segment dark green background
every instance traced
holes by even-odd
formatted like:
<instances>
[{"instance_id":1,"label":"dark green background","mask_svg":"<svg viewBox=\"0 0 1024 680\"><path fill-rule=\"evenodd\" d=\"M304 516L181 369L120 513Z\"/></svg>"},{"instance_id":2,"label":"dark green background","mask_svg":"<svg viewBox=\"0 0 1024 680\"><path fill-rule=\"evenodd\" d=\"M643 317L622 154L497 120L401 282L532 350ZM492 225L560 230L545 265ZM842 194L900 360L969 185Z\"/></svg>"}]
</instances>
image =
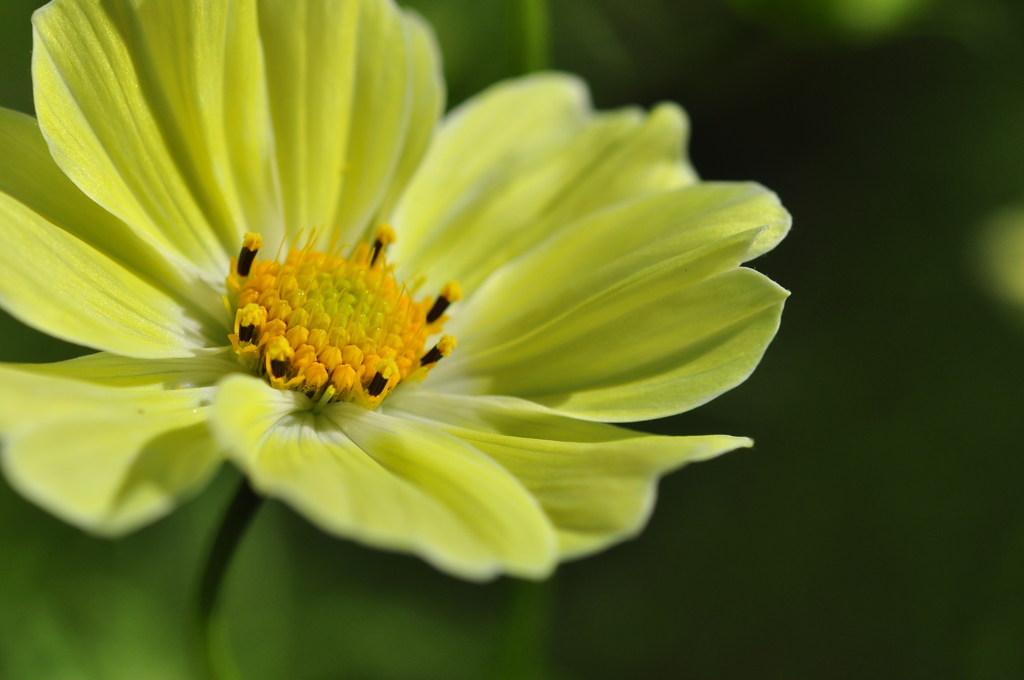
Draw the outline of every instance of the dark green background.
<instances>
[{"instance_id":1,"label":"dark green background","mask_svg":"<svg viewBox=\"0 0 1024 680\"><path fill-rule=\"evenodd\" d=\"M326 536L281 505L267 505L243 545L226 592L233 644L249 679L672 678L967 678L974 680L1024 677L1024 393L1024 326L983 287L975 252L981 227L995 210L1024 199L1024 7L1000 0L914 1L898 20L852 25L843 18L844 0L552 0L553 62L588 79L601 108L675 99L693 118L692 157L703 177L758 180L777 191L796 219L791 237L755 265L792 291L779 336L749 382L699 410L641 427L674 434L726 433L753 436L757 447L685 469L664 480L654 519L641 538L560 570L553 582L536 588L505 580L479 587L441 575L416 559L373 551ZM0 485L0 679L167 679L192 677L188 598L205 542L230 492L234 473L226 471L213 486L170 518L116 543L93 539L55 520ZM446 57L453 104L509 72L505 14L498 0L420 0L412 4L435 23ZM0 105L31 111L29 16L38 0L0 0ZM0 318L0 360L46 362L76 352L5 317Z\"/></svg>"}]
</instances>

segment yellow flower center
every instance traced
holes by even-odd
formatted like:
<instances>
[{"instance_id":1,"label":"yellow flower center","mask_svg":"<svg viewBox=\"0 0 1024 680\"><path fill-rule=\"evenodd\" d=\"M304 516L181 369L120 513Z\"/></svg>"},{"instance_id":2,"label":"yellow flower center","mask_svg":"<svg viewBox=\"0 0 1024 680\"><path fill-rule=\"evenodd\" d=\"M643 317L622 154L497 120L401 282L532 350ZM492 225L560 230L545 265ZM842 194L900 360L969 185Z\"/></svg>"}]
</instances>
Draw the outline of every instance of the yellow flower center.
<instances>
[{"instance_id":1,"label":"yellow flower center","mask_svg":"<svg viewBox=\"0 0 1024 680\"><path fill-rule=\"evenodd\" d=\"M228 337L237 355L247 368L276 388L299 390L317 402L352 401L373 409L402 381L422 380L432 367L455 348L455 339L445 334L429 351L423 351L428 338L442 331L447 306L462 297L456 282L447 283L436 299L426 297L416 302L410 289L396 280L384 252L396 235L387 225L380 226L373 244L360 243L344 258L341 248L330 248L328 252L314 251L312 237L304 248L292 247L284 261L255 259L263 241L258 234L246 234L239 257L234 260L227 280L228 306L234 310L234 331Z\"/></svg>"}]
</instances>

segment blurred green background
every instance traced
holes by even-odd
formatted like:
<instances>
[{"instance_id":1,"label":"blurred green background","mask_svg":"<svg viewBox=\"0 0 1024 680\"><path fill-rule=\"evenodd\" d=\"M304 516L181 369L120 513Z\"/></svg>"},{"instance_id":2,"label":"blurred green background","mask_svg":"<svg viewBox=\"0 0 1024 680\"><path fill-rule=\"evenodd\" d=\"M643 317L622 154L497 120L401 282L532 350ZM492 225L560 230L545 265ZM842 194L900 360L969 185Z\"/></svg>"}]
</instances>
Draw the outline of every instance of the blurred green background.
<instances>
[{"instance_id":1,"label":"blurred green background","mask_svg":"<svg viewBox=\"0 0 1024 680\"><path fill-rule=\"evenodd\" d=\"M246 679L538 678L569 679L966 678L976 680L1024 677L1024 328L1018 313L989 292L976 254L983 225L1004 207L1024 201L1024 5L1002 0L550 0L554 66L584 75L600 108L675 99L693 118L692 158L705 179L756 179L777 191L796 218L791 237L754 265L793 291L779 335L753 379L695 412L637 427L673 434L727 433L753 436L758 445L665 478L654 518L641 538L584 561L564 565L551 583L535 587L504 579L481 587L443 576L416 559L373 551L326 536L278 503L267 504L247 536L225 590L232 640ZM227 469L214 486L169 518L117 543L90 538L26 503L0 481L0 679L187 679L197 672L190 644L190 597L203 548L236 479ZM452 104L513 71L508 13L500 0L416 0L412 4L435 24L444 51ZM31 112L29 16L39 0L0 0L0 105ZM78 352L1 316L0 361L50 361Z\"/></svg>"}]
</instances>

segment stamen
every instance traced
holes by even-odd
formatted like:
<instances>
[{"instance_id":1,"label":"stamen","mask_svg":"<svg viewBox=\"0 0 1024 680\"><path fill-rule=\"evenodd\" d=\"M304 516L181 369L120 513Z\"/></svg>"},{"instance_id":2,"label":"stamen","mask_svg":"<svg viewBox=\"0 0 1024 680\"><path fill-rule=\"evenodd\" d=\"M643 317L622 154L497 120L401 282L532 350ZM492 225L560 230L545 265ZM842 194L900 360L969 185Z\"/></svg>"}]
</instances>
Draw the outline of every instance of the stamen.
<instances>
[{"instance_id":1,"label":"stamen","mask_svg":"<svg viewBox=\"0 0 1024 680\"><path fill-rule=\"evenodd\" d=\"M246 277L249 275L251 267L258 251L262 245L262 240L261 235L247 232L244 237L243 244L238 259L236 269L239 276Z\"/></svg>"},{"instance_id":2,"label":"stamen","mask_svg":"<svg viewBox=\"0 0 1024 680\"><path fill-rule=\"evenodd\" d=\"M376 365L377 371L367 390L371 397L379 397L386 387L396 385L401 378L400 370L395 360L387 357L379 360Z\"/></svg>"},{"instance_id":3,"label":"stamen","mask_svg":"<svg viewBox=\"0 0 1024 680\"><path fill-rule=\"evenodd\" d=\"M266 319L266 311L256 303L250 303L241 308L236 315L236 332L240 341L244 343L250 343L255 335L257 328L263 325Z\"/></svg>"},{"instance_id":4,"label":"stamen","mask_svg":"<svg viewBox=\"0 0 1024 680\"><path fill-rule=\"evenodd\" d=\"M267 367L268 373L275 378L283 379L287 374L290 359L294 356L294 352L286 338L279 336L269 342L266 349Z\"/></svg>"},{"instance_id":5,"label":"stamen","mask_svg":"<svg viewBox=\"0 0 1024 680\"><path fill-rule=\"evenodd\" d=\"M457 346L457 342L454 337L447 335L443 335L440 341L428 352L420 359L420 366L426 366L438 362L441 358L449 356L452 350Z\"/></svg>"},{"instance_id":6,"label":"stamen","mask_svg":"<svg viewBox=\"0 0 1024 680\"><path fill-rule=\"evenodd\" d=\"M462 292L458 282L452 281L445 285L426 317L427 323L433 323L442 316L450 304L459 300L462 298Z\"/></svg>"},{"instance_id":7,"label":"stamen","mask_svg":"<svg viewBox=\"0 0 1024 680\"><path fill-rule=\"evenodd\" d=\"M379 396L382 392L388 381L383 377L382 373L378 371L375 375L368 388L367 391L370 396L375 397Z\"/></svg>"},{"instance_id":8,"label":"stamen","mask_svg":"<svg viewBox=\"0 0 1024 680\"><path fill-rule=\"evenodd\" d=\"M371 268L375 264L379 256L386 246L396 240L396 236L394 230L387 224L385 223L380 225L376 234L372 250L372 255L370 263Z\"/></svg>"}]
</instances>

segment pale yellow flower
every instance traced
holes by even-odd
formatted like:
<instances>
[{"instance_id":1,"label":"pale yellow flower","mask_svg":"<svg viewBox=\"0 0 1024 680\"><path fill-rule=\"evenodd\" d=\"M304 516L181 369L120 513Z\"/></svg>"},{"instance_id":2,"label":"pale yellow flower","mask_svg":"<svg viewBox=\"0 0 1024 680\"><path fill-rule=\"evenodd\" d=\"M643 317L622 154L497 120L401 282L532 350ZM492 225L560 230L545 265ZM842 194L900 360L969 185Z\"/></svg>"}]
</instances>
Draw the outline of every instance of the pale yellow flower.
<instances>
[{"instance_id":1,"label":"pale yellow flower","mask_svg":"<svg viewBox=\"0 0 1024 680\"><path fill-rule=\"evenodd\" d=\"M5 476L19 492L66 520L95 533L118 535L155 520L203 485L226 458L239 467L259 492L284 501L329 532L383 548L409 551L460 577L485 578L501 572L542 578L562 559L584 555L638 533L650 513L659 474L751 443L743 437L655 437L604 424L658 418L696 407L747 378L776 332L786 291L742 264L777 245L791 222L775 195L756 184L700 182L684 155L688 122L676 105L595 113L580 80L564 74L543 74L497 84L444 117L440 56L426 23L386 0L55 0L34 15L33 75L38 119L0 110L0 305L22 321L57 337L101 351L69 363L0 366L0 428ZM439 296L451 299L442 316L431 312Z\"/></svg>"}]
</instances>

